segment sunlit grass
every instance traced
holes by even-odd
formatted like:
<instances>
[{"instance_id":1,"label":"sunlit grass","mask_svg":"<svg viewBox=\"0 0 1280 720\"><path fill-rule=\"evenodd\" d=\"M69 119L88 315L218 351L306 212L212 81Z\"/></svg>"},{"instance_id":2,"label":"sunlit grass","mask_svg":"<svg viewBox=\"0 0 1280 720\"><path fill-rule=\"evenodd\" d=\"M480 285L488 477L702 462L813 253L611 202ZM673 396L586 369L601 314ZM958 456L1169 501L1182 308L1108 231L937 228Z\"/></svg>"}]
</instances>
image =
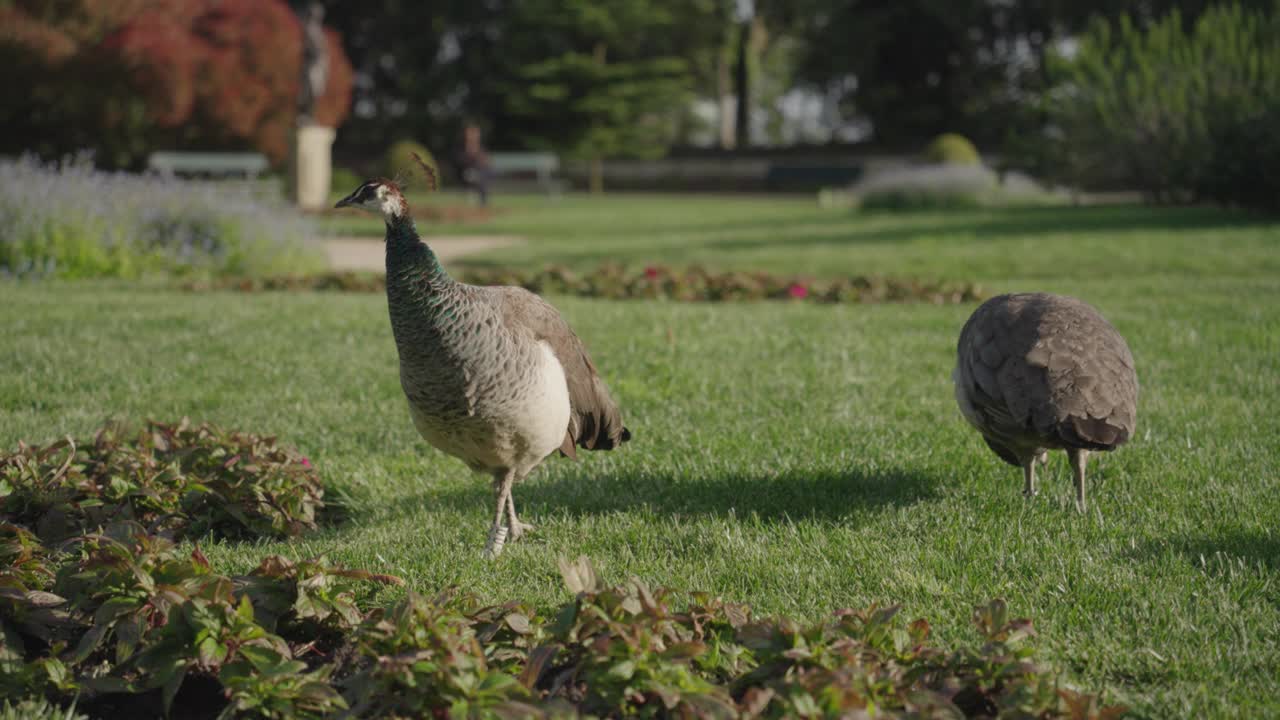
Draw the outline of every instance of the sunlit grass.
<instances>
[{"instance_id":1,"label":"sunlit grass","mask_svg":"<svg viewBox=\"0 0 1280 720\"><path fill-rule=\"evenodd\" d=\"M975 279L993 289L1041 289L1078 295L1097 305L1130 340L1142 384L1137 435L1130 445L1092 465L1090 514L1076 515L1065 462L1053 460L1038 501L1023 501L1017 472L997 460L958 416L949 381L955 338L972 306L819 306L787 303L691 304L554 299L584 339L623 407L636 439L621 451L550 462L514 495L523 515L539 529L493 564L480 559L492 501L486 481L423 444L412 427L399 386L384 299L375 295L184 293L111 284L0 284L4 342L0 351L0 445L87 434L109 416L201 419L281 436L309 456L352 510L350 523L288 543L214 545L206 553L228 572L249 569L263 554L311 555L398 575L425 593L456 584L490 599L526 598L548 608L565 600L555 558L590 554L610 582L637 575L652 583L708 590L768 612L816 618L844 606L902 602L909 617L927 616L944 639L967 637L972 606L997 596L1036 621L1048 658L1082 686L1101 689L1145 716L1262 716L1280 713L1274 693L1280 649L1280 226L1213 210L1067 209L861 217L795 200L607 197L599 203L572 196L558 202L524 197L475 231L523 233L531 243L476 259L501 264L703 263L713 267Z\"/></svg>"}]
</instances>

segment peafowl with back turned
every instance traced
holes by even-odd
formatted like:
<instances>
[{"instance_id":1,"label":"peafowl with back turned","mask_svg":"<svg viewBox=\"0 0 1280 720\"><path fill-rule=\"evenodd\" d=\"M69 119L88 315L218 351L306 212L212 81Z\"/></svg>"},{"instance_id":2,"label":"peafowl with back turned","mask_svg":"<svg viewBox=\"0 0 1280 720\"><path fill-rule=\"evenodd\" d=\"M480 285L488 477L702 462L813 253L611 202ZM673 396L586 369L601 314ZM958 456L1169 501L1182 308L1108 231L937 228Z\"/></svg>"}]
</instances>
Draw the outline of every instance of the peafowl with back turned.
<instances>
[{"instance_id":1,"label":"peafowl with back turned","mask_svg":"<svg viewBox=\"0 0 1280 720\"><path fill-rule=\"evenodd\" d=\"M981 432L988 447L1007 463L1024 470L1024 495L1030 498L1038 494L1034 463L1045 464L1050 449L1066 450L1074 472L1077 509L1086 510L1085 470L1090 452L1114 450L1128 440L1135 430L1138 384L1133 357L1124 338L1095 308L1076 298L1042 293L1000 295L983 303L964 325L957 346L957 362L953 375L956 399L967 421Z\"/></svg>"},{"instance_id":2,"label":"peafowl with back turned","mask_svg":"<svg viewBox=\"0 0 1280 720\"><path fill-rule=\"evenodd\" d=\"M511 489L556 450L576 460L576 448L608 451L631 439L619 410L583 344L554 307L524 288L471 286L453 280L418 233L399 185L383 178L366 181L334 207L355 207L382 216L386 225L386 289L392 329L399 356L401 382L417 431L434 447L465 462L472 470L492 475L497 506L484 553L491 558L501 553L508 539L517 540L533 527L518 520ZM434 190L435 172L416 156Z\"/></svg>"}]
</instances>

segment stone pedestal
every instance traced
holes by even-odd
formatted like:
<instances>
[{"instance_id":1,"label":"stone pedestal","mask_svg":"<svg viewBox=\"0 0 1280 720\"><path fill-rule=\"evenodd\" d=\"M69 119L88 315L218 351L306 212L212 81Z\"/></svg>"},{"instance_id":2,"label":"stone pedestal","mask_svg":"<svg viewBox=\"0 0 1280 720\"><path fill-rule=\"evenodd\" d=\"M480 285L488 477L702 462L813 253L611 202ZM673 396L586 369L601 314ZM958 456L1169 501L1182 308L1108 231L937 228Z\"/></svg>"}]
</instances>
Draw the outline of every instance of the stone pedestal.
<instances>
[{"instance_id":1,"label":"stone pedestal","mask_svg":"<svg viewBox=\"0 0 1280 720\"><path fill-rule=\"evenodd\" d=\"M326 208L330 205L329 200L331 180L331 147L335 137L335 128L317 125L305 125L297 128L294 138L293 153L291 168L292 199L301 209L314 210Z\"/></svg>"}]
</instances>

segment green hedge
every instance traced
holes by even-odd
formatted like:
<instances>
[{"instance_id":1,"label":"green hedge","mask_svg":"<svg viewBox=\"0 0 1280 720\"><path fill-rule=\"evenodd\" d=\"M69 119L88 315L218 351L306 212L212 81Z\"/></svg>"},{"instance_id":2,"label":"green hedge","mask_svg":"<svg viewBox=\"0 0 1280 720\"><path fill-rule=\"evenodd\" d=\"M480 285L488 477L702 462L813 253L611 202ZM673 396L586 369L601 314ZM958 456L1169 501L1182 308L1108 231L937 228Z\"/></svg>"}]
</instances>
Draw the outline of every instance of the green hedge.
<instances>
[{"instance_id":1,"label":"green hedge","mask_svg":"<svg viewBox=\"0 0 1280 720\"><path fill-rule=\"evenodd\" d=\"M1280 11L1248 10L1233 4L1209 9L1189 28L1176 11L1143 29L1127 18L1114 23L1098 20L1080 39L1078 50L1071 58L1055 57L1049 67L1056 82L1043 101L1050 130L1027 154L1033 162L1058 179L1077 186L1140 189L1156 202L1186 202L1208 200L1280 211L1280 41Z\"/></svg>"}]
</instances>

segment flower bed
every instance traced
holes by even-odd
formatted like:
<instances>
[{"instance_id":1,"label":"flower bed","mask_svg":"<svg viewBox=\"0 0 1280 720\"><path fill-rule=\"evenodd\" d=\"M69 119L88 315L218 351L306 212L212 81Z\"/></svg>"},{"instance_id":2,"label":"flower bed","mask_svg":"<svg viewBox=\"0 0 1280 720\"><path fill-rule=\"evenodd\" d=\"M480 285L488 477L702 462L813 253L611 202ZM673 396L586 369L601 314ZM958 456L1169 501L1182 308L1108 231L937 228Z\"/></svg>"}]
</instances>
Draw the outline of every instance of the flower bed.
<instances>
[{"instance_id":1,"label":"flower bed","mask_svg":"<svg viewBox=\"0 0 1280 720\"><path fill-rule=\"evenodd\" d=\"M151 275L256 275L322 268L323 253L306 239L315 236L310 223L281 203L269 202L262 197L272 195L262 184L189 182L168 178L96 171L86 159L70 159L59 165L45 165L29 157L0 163L0 277L139 277Z\"/></svg>"},{"instance_id":2,"label":"flower bed","mask_svg":"<svg viewBox=\"0 0 1280 720\"><path fill-rule=\"evenodd\" d=\"M690 302L716 302L780 300L832 303L924 302L937 304L978 302L989 295L978 284L894 279L875 276L824 278L770 274L766 272L713 272L697 266L681 270L654 265L636 271L619 265L604 265L590 272L577 272L561 266L549 266L533 272L507 268L466 268L454 274L460 281L480 285L515 285L537 293L609 299L660 299ZM190 290L285 291L383 292L386 278L373 273L330 272L321 274L228 278L188 283L184 287Z\"/></svg>"}]
</instances>

